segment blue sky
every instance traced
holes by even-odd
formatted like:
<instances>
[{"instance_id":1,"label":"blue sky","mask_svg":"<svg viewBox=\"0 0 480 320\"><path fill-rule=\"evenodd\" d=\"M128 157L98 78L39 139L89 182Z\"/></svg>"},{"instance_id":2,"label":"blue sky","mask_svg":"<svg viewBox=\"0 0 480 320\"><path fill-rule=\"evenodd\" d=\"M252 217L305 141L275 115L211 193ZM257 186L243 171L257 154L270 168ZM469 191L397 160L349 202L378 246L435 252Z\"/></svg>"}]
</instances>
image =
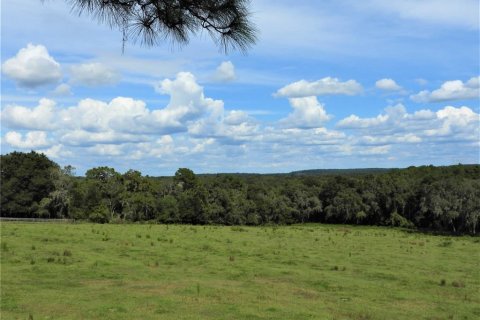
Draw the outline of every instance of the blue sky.
<instances>
[{"instance_id":1,"label":"blue sky","mask_svg":"<svg viewBox=\"0 0 480 320\"><path fill-rule=\"evenodd\" d=\"M460 163L479 163L480 138L479 119L479 3L475 0L463 0L267 1L251 1L252 18L259 31L257 44L245 55L233 51L223 55L205 33L194 36L188 45L180 47L167 43L147 49L129 41L122 55L122 33L99 24L89 17L72 14L66 1L4 0L1 7L1 153L36 150L44 153L61 165L72 164L80 175L90 168L103 165L111 166L122 172L132 168L151 175L172 175L178 167L188 167L199 173L226 172L281 172L317 168L404 167L412 165L446 165Z\"/></svg>"}]
</instances>

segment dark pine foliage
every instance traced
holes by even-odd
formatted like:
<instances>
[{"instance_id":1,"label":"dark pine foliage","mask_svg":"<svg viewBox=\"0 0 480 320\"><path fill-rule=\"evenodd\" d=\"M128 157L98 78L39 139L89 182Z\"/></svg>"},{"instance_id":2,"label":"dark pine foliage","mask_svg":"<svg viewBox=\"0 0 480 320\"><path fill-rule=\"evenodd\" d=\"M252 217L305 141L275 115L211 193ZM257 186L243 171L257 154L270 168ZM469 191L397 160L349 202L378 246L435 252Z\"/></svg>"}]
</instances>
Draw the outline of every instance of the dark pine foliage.
<instances>
[{"instance_id":1,"label":"dark pine foliage","mask_svg":"<svg viewBox=\"0 0 480 320\"><path fill-rule=\"evenodd\" d=\"M123 42L129 39L138 40L144 45L153 46L166 41L180 45L188 43L190 36L202 31L206 31L222 50L234 49L244 52L256 41L256 29L250 18L249 1L245 0L68 0L73 10L79 14L88 13L102 23L105 23L111 27L120 29L123 33Z\"/></svg>"}]
</instances>

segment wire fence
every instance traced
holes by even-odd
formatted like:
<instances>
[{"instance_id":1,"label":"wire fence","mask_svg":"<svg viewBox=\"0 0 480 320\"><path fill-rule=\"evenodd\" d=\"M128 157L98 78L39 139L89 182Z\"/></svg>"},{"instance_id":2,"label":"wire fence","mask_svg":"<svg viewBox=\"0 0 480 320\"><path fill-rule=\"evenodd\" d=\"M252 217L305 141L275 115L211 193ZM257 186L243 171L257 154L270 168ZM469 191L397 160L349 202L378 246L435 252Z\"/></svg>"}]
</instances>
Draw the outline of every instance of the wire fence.
<instances>
[{"instance_id":1,"label":"wire fence","mask_svg":"<svg viewBox=\"0 0 480 320\"><path fill-rule=\"evenodd\" d=\"M0 217L0 222L7 221L27 222L38 223L72 223L76 221L73 219L58 219L38 218L25 218L5 217Z\"/></svg>"}]
</instances>

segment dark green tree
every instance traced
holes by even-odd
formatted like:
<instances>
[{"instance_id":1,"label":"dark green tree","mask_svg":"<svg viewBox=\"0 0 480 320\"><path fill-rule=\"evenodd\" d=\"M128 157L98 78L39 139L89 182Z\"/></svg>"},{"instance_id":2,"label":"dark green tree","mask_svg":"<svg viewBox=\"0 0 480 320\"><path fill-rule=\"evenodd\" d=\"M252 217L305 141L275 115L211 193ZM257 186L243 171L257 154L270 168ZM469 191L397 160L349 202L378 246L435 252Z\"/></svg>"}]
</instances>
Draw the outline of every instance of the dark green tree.
<instances>
[{"instance_id":1,"label":"dark green tree","mask_svg":"<svg viewBox=\"0 0 480 320\"><path fill-rule=\"evenodd\" d=\"M87 195L97 198L99 195L101 198L101 205L107 208L110 216L109 218L112 219L119 213L121 206L121 196L124 188L121 175L112 168L106 167L96 167L98 168L89 169L86 173L86 179L89 184L89 190Z\"/></svg>"},{"instance_id":2,"label":"dark green tree","mask_svg":"<svg viewBox=\"0 0 480 320\"><path fill-rule=\"evenodd\" d=\"M74 168L69 165L63 168L57 167L51 170L50 178L54 186L54 190L45 198L41 200L38 214L41 216L47 216L50 218L71 218L70 211L72 199L72 192L74 181Z\"/></svg>"},{"instance_id":3,"label":"dark green tree","mask_svg":"<svg viewBox=\"0 0 480 320\"><path fill-rule=\"evenodd\" d=\"M49 159L43 154L32 151L30 153L14 152L0 157L1 184L0 183L1 205L1 215L8 217L32 217L36 216L41 200L48 197L51 192L55 190L55 186L51 176L52 170L58 169L58 165Z\"/></svg>"},{"instance_id":4,"label":"dark green tree","mask_svg":"<svg viewBox=\"0 0 480 320\"><path fill-rule=\"evenodd\" d=\"M174 181L182 190L186 191L190 189L192 189L196 187L198 182L195 173L191 170L187 168L179 168L176 172L174 177Z\"/></svg>"}]
</instances>

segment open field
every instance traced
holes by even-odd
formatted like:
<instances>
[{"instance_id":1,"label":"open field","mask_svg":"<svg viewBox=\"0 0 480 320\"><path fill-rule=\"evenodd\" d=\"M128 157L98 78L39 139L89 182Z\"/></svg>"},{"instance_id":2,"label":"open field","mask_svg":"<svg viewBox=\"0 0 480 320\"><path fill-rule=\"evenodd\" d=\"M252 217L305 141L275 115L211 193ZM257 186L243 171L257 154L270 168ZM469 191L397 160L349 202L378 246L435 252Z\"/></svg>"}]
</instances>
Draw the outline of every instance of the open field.
<instances>
[{"instance_id":1,"label":"open field","mask_svg":"<svg viewBox=\"0 0 480 320\"><path fill-rule=\"evenodd\" d=\"M239 227L143 225L53 224L1 222L1 319L290 319L478 319L480 315L479 238L434 236L378 227L358 227L327 225L313 225L270 227Z\"/></svg>"}]
</instances>

